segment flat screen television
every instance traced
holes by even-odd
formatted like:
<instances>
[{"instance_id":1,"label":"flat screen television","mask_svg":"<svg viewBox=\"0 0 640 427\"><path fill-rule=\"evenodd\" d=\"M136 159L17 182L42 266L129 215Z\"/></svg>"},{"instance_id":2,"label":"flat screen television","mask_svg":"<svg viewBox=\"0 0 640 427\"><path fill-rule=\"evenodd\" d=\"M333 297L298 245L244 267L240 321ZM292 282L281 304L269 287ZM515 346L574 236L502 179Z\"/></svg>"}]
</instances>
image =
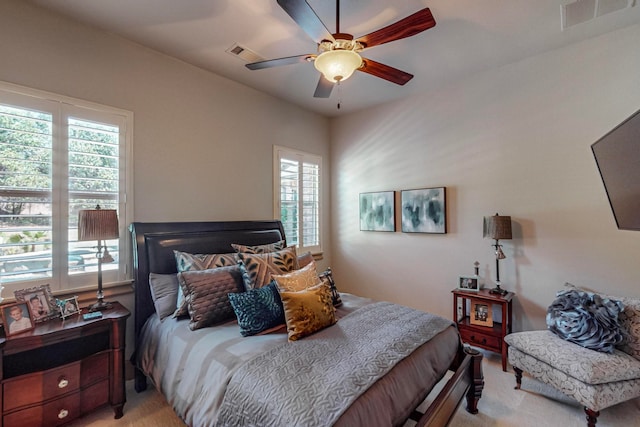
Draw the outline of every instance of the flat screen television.
<instances>
[{"instance_id":1,"label":"flat screen television","mask_svg":"<svg viewBox=\"0 0 640 427\"><path fill-rule=\"evenodd\" d=\"M625 230L635 230L640 231L640 112L639 110L591 146L618 229Z\"/></svg>"}]
</instances>

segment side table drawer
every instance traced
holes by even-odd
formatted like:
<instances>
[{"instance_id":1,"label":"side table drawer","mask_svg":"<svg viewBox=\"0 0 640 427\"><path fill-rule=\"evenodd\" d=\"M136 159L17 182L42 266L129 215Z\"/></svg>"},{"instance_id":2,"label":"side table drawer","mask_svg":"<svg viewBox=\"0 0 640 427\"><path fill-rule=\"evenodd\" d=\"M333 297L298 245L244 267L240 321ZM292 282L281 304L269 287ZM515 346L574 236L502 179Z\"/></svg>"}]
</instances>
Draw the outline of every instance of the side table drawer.
<instances>
[{"instance_id":1,"label":"side table drawer","mask_svg":"<svg viewBox=\"0 0 640 427\"><path fill-rule=\"evenodd\" d=\"M77 362L43 372L38 372L6 380L3 386L3 392L4 400L3 411L6 412L26 405L38 403L79 389L80 383L80 362Z\"/></svg>"},{"instance_id":2,"label":"side table drawer","mask_svg":"<svg viewBox=\"0 0 640 427\"><path fill-rule=\"evenodd\" d=\"M75 393L58 399L41 406L35 406L8 414L3 417L3 427L25 427L58 426L66 423L80 416L80 406L79 391Z\"/></svg>"},{"instance_id":3,"label":"side table drawer","mask_svg":"<svg viewBox=\"0 0 640 427\"><path fill-rule=\"evenodd\" d=\"M474 330L462 329L461 327L460 332L463 342L465 342L473 345L473 344L495 350L500 351L502 344L502 340L498 337L496 337L480 333Z\"/></svg>"}]
</instances>

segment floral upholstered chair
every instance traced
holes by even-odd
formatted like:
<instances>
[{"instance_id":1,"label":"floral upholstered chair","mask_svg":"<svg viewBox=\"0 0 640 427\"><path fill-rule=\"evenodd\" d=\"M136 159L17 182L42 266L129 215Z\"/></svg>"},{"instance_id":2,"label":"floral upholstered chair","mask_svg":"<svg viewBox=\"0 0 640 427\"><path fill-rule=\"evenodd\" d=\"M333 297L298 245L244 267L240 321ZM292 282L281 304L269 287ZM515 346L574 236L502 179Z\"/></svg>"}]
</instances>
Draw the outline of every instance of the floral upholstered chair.
<instances>
[{"instance_id":1,"label":"floral upholstered chair","mask_svg":"<svg viewBox=\"0 0 640 427\"><path fill-rule=\"evenodd\" d=\"M508 360L515 370L517 389L521 387L522 371L573 398L584 406L588 427L595 427L600 410L640 396L640 299L609 297L584 291L569 285L570 290L558 292L558 297L550 307L547 316L548 330L520 332L507 335L504 340L508 345Z\"/></svg>"}]
</instances>

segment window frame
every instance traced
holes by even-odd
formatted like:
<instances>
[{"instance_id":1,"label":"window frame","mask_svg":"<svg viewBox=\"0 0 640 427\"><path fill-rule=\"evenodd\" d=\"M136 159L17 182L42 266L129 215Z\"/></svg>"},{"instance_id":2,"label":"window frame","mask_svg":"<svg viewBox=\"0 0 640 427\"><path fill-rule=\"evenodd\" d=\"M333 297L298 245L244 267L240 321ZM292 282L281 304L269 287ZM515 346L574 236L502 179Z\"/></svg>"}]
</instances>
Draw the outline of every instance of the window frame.
<instances>
[{"instance_id":1,"label":"window frame","mask_svg":"<svg viewBox=\"0 0 640 427\"><path fill-rule=\"evenodd\" d=\"M68 179L68 118L76 118L81 120L110 123L119 127L119 182L118 213L119 217L118 268L113 270L103 270L103 277L105 288L124 283L130 283L131 261L131 251L128 235L128 225L133 219L133 112L92 102L0 81L0 103L19 108L43 111L53 115L52 126L52 202L52 247L58 248L52 255L53 270L51 277L46 277L2 283L6 295L11 295L14 290L49 284L54 293L82 292L88 290L95 290L97 283L97 272L69 274L67 267L69 245L67 233L69 222L69 213L68 208L69 192L60 184Z\"/></svg>"},{"instance_id":2,"label":"window frame","mask_svg":"<svg viewBox=\"0 0 640 427\"><path fill-rule=\"evenodd\" d=\"M318 245L304 245L304 223L300 217L303 212L303 206L304 200L301 196L298 201L298 240L297 247L298 253L309 252L317 256L322 254L323 250L322 246L323 226L322 220L323 202L322 194L323 188L322 181L323 175L322 160L322 156L291 148L277 145L273 145L273 194L274 218L282 221L281 212L281 189L280 160L283 158L299 162L300 166L304 163L311 163L318 166L318 173L317 180L318 184L317 193L317 200L318 208L317 213L318 235ZM302 174L302 167L301 167L299 174ZM290 239L288 239L288 244L291 244ZM304 181L298 180L301 184ZM301 190L298 194L302 194Z\"/></svg>"}]
</instances>

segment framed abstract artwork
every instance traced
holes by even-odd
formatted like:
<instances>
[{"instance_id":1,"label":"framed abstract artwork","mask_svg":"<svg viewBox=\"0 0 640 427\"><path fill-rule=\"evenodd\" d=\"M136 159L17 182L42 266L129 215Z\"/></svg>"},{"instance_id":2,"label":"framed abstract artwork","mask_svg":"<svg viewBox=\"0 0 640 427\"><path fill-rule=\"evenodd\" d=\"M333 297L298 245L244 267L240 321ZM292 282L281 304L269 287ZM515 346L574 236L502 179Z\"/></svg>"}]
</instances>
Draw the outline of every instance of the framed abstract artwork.
<instances>
[{"instance_id":1,"label":"framed abstract artwork","mask_svg":"<svg viewBox=\"0 0 640 427\"><path fill-rule=\"evenodd\" d=\"M446 191L445 187L438 187L434 188L430 188L407 190L401 190L402 224L402 232L411 233L431 233L442 234L446 233Z\"/></svg>"},{"instance_id":2,"label":"framed abstract artwork","mask_svg":"<svg viewBox=\"0 0 640 427\"><path fill-rule=\"evenodd\" d=\"M395 191L384 191L378 192L360 193L359 201L360 231L384 231L391 232L395 231Z\"/></svg>"}]
</instances>

